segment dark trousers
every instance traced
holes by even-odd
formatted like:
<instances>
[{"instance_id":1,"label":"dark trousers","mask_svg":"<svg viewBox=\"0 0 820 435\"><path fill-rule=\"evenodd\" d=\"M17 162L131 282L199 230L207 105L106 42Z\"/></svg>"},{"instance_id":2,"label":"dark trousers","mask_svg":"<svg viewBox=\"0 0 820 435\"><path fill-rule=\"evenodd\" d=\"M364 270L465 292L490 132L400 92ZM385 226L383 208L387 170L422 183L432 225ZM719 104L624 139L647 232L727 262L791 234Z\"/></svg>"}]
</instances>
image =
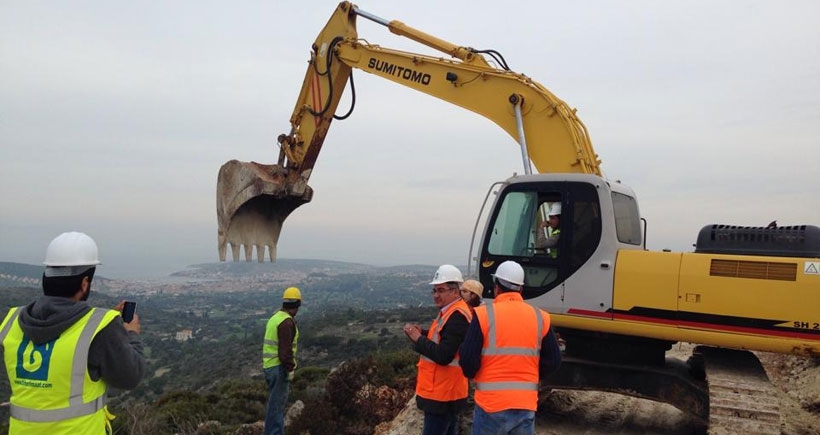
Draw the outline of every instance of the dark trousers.
<instances>
[{"instance_id":1,"label":"dark trousers","mask_svg":"<svg viewBox=\"0 0 820 435\"><path fill-rule=\"evenodd\" d=\"M425 412L422 435L458 435L458 413L440 414L436 414Z\"/></svg>"}]
</instances>

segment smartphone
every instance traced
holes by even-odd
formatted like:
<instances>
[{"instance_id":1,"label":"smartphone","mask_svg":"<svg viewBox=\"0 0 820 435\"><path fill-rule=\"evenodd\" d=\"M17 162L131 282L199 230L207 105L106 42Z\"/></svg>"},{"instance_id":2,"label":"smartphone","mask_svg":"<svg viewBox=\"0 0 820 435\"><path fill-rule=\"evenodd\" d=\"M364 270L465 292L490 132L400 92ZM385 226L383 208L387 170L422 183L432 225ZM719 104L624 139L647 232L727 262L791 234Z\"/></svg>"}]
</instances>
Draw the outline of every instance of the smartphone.
<instances>
[{"instance_id":1,"label":"smartphone","mask_svg":"<svg viewBox=\"0 0 820 435\"><path fill-rule=\"evenodd\" d=\"M124 322L129 324L132 320L135 312L136 302L126 301L121 314Z\"/></svg>"}]
</instances>

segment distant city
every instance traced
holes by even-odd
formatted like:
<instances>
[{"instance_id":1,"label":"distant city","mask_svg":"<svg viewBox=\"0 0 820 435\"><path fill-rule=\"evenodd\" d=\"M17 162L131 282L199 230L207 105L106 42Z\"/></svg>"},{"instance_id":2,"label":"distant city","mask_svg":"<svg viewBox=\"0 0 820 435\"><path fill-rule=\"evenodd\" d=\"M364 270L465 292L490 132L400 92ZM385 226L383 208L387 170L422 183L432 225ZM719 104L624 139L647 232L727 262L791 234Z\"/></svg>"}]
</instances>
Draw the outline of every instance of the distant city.
<instances>
[{"instance_id":1,"label":"distant city","mask_svg":"<svg viewBox=\"0 0 820 435\"><path fill-rule=\"evenodd\" d=\"M350 304L363 308L389 308L432 303L426 290L436 267L428 265L411 265L383 267L354 263L321 260L281 259L274 263L236 262L197 264L162 278L139 279L108 279L103 275L95 276L93 290L117 297L121 296L130 297L154 295L229 293L262 291L274 293L292 285L304 287L306 302L316 299L333 304ZM40 287L43 266L8 262L0 262L0 287Z\"/></svg>"}]
</instances>

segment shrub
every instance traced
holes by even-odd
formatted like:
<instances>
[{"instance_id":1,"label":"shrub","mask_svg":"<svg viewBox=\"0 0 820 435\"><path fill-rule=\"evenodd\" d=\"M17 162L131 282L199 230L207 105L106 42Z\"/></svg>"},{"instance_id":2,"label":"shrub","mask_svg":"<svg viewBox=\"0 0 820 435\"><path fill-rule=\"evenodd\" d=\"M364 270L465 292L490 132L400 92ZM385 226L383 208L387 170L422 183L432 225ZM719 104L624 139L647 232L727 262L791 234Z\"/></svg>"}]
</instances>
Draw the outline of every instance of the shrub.
<instances>
[{"instance_id":1,"label":"shrub","mask_svg":"<svg viewBox=\"0 0 820 435\"><path fill-rule=\"evenodd\" d=\"M287 429L288 433L300 434L307 432L313 435L335 435L345 433L339 428L340 419L339 412L332 404L327 401L326 397L317 397L315 398L309 398L304 401L304 408L302 412L291 424Z\"/></svg>"},{"instance_id":2,"label":"shrub","mask_svg":"<svg viewBox=\"0 0 820 435\"><path fill-rule=\"evenodd\" d=\"M195 430L199 423L209 420L208 416L213 412L213 405L208 402L205 397L195 392L178 390L162 395L157 401L154 406L160 425L160 430L165 433L189 433Z\"/></svg>"}]
</instances>

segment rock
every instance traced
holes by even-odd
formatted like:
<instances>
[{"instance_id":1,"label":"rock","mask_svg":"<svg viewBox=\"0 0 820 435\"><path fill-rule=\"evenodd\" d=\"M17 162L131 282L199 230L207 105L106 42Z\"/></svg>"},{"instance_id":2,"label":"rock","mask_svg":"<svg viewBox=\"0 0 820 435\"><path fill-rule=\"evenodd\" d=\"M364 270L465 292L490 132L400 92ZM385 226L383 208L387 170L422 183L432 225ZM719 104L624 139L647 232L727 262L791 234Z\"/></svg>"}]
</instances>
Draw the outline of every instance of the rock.
<instances>
[{"instance_id":1,"label":"rock","mask_svg":"<svg viewBox=\"0 0 820 435\"><path fill-rule=\"evenodd\" d=\"M264 431L264 422L256 422L251 424L243 424L235 431L233 435L263 435Z\"/></svg>"},{"instance_id":2,"label":"rock","mask_svg":"<svg viewBox=\"0 0 820 435\"><path fill-rule=\"evenodd\" d=\"M408 398L412 396L413 390L402 391L383 385L378 387L371 384L365 384L356 394L355 400L356 404L365 409L372 410L377 421L386 421L391 419L405 408Z\"/></svg>"},{"instance_id":3,"label":"rock","mask_svg":"<svg viewBox=\"0 0 820 435\"><path fill-rule=\"evenodd\" d=\"M417 407L415 401L415 396L412 396L405 404L403 409L399 413L392 421L382 423L376 426L374 431L374 435L415 435L421 433L423 422L423 413Z\"/></svg>"},{"instance_id":4,"label":"rock","mask_svg":"<svg viewBox=\"0 0 820 435\"><path fill-rule=\"evenodd\" d=\"M218 432L221 428L221 422L214 420L208 420L198 424L196 429L195 434L206 434Z\"/></svg>"},{"instance_id":5,"label":"rock","mask_svg":"<svg viewBox=\"0 0 820 435\"><path fill-rule=\"evenodd\" d=\"M291 406L285 413L284 423L285 427L289 426L296 418L298 418L304 409L305 405L301 400L297 400Z\"/></svg>"}]
</instances>

